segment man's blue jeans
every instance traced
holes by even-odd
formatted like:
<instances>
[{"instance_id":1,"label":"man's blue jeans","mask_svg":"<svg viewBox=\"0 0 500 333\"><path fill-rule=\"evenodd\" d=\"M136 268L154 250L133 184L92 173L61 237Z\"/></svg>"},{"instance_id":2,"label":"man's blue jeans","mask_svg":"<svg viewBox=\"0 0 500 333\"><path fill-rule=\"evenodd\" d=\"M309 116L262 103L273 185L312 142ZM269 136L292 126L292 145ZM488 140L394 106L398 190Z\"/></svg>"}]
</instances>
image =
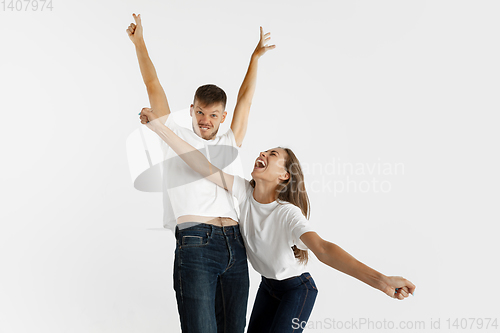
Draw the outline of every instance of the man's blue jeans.
<instances>
[{"instance_id":1,"label":"man's blue jeans","mask_svg":"<svg viewBox=\"0 0 500 333\"><path fill-rule=\"evenodd\" d=\"M236 333L243 333L246 323L246 316L249 285L248 265L245 247L238 225L221 227L209 224L186 222L175 228L176 244L173 279L181 325L182 333L213 333L217 332Z\"/></svg>"},{"instance_id":2,"label":"man's blue jeans","mask_svg":"<svg viewBox=\"0 0 500 333\"><path fill-rule=\"evenodd\" d=\"M298 276L283 280L268 279L262 276L262 280L257 293L250 320L247 333L265 333L270 332L275 333L302 332L305 327L313 308L318 291L312 276L307 272Z\"/></svg>"}]
</instances>

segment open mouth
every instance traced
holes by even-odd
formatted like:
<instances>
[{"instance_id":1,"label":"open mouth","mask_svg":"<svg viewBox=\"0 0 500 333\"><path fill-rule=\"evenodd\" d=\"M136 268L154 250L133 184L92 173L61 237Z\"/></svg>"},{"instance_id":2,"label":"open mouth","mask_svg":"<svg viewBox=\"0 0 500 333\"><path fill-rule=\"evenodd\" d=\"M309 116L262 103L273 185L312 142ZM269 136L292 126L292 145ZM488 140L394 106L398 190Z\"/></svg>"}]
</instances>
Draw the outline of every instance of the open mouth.
<instances>
[{"instance_id":1,"label":"open mouth","mask_svg":"<svg viewBox=\"0 0 500 333\"><path fill-rule=\"evenodd\" d=\"M266 167L266 163L263 159L259 158L256 161L254 168L255 169L264 169Z\"/></svg>"},{"instance_id":2,"label":"open mouth","mask_svg":"<svg viewBox=\"0 0 500 333\"><path fill-rule=\"evenodd\" d=\"M209 126L201 125L199 125L200 130L203 131L207 131L211 128Z\"/></svg>"}]
</instances>

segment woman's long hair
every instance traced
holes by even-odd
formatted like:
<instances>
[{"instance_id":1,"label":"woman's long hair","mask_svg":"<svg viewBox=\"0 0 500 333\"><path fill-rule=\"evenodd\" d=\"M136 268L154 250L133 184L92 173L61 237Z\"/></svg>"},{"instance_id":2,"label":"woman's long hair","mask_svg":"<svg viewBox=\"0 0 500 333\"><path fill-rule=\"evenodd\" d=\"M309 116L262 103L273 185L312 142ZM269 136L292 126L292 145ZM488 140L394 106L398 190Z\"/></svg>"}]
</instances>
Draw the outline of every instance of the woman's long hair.
<instances>
[{"instance_id":1,"label":"woman's long hair","mask_svg":"<svg viewBox=\"0 0 500 333\"><path fill-rule=\"evenodd\" d=\"M278 147L286 151L288 157L285 162L285 169L290 175L289 179L284 181L279 184L276 190L276 198L278 201L283 201L288 202L300 208L304 216L308 219L310 214L310 202L305 187L304 176L299 161L291 149L288 148ZM292 248L295 256L301 264L306 264L308 260L308 250L299 250L295 244ZM255 188L255 180L253 178L249 183Z\"/></svg>"}]
</instances>

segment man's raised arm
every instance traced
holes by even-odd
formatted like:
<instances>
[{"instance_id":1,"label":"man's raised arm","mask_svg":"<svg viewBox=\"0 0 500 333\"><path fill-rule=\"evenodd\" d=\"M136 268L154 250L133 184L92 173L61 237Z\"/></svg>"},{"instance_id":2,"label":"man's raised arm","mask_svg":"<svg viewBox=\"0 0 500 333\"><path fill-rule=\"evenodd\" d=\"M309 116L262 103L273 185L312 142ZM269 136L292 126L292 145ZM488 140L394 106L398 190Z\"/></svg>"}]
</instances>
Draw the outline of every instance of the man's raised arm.
<instances>
[{"instance_id":1,"label":"man's raised arm","mask_svg":"<svg viewBox=\"0 0 500 333\"><path fill-rule=\"evenodd\" d=\"M149 57L143 37L143 29L140 14L138 15L132 14L136 23L137 24L131 23L127 30L128 35L135 46L141 72L147 91L151 107L160 116L171 114L170 111L166 96L157 76L153 63Z\"/></svg>"},{"instance_id":2,"label":"man's raised arm","mask_svg":"<svg viewBox=\"0 0 500 333\"><path fill-rule=\"evenodd\" d=\"M268 46L266 45L270 38L270 33L263 34L263 30L260 26L260 39L256 48L252 54L249 66L245 77L239 91L231 125L231 129L233 132L238 146L241 146L246 133L250 109L256 86L257 71L259 58L264 55L267 50L274 49L275 45Z\"/></svg>"}]
</instances>

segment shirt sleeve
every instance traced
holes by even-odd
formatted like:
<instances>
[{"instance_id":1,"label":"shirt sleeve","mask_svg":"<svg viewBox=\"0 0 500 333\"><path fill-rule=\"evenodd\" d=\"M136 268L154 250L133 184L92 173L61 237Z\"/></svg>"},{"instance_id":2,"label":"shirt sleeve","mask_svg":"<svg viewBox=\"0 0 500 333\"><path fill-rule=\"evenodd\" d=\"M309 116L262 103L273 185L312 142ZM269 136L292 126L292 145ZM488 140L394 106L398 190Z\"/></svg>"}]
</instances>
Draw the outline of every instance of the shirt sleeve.
<instances>
[{"instance_id":1,"label":"shirt sleeve","mask_svg":"<svg viewBox=\"0 0 500 333\"><path fill-rule=\"evenodd\" d=\"M231 192L233 196L235 196L238 201L240 205L246 200L247 200L250 193L252 193L252 187L250 184L250 182L243 178L237 175L234 175L234 178Z\"/></svg>"},{"instance_id":2,"label":"shirt sleeve","mask_svg":"<svg viewBox=\"0 0 500 333\"><path fill-rule=\"evenodd\" d=\"M302 213L300 208L292 204L287 204L288 211L286 217L286 224L292 237L292 241L299 249L304 250L308 250L308 247L300 240L300 236L305 233L310 231L314 231L310 223Z\"/></svg>"},{"instance_id":3,"label":"shirt sleeve","mask_svg":"<svg viewBox=\"0 0 500 333\"><path fill-rule=\"evenodd\" d=\"M166 121L164 125L168 127L170 129L177 135L179 135L180 130L180 126L174 121L172 114L169 114Z\"/></svg>"}]
</instances>

